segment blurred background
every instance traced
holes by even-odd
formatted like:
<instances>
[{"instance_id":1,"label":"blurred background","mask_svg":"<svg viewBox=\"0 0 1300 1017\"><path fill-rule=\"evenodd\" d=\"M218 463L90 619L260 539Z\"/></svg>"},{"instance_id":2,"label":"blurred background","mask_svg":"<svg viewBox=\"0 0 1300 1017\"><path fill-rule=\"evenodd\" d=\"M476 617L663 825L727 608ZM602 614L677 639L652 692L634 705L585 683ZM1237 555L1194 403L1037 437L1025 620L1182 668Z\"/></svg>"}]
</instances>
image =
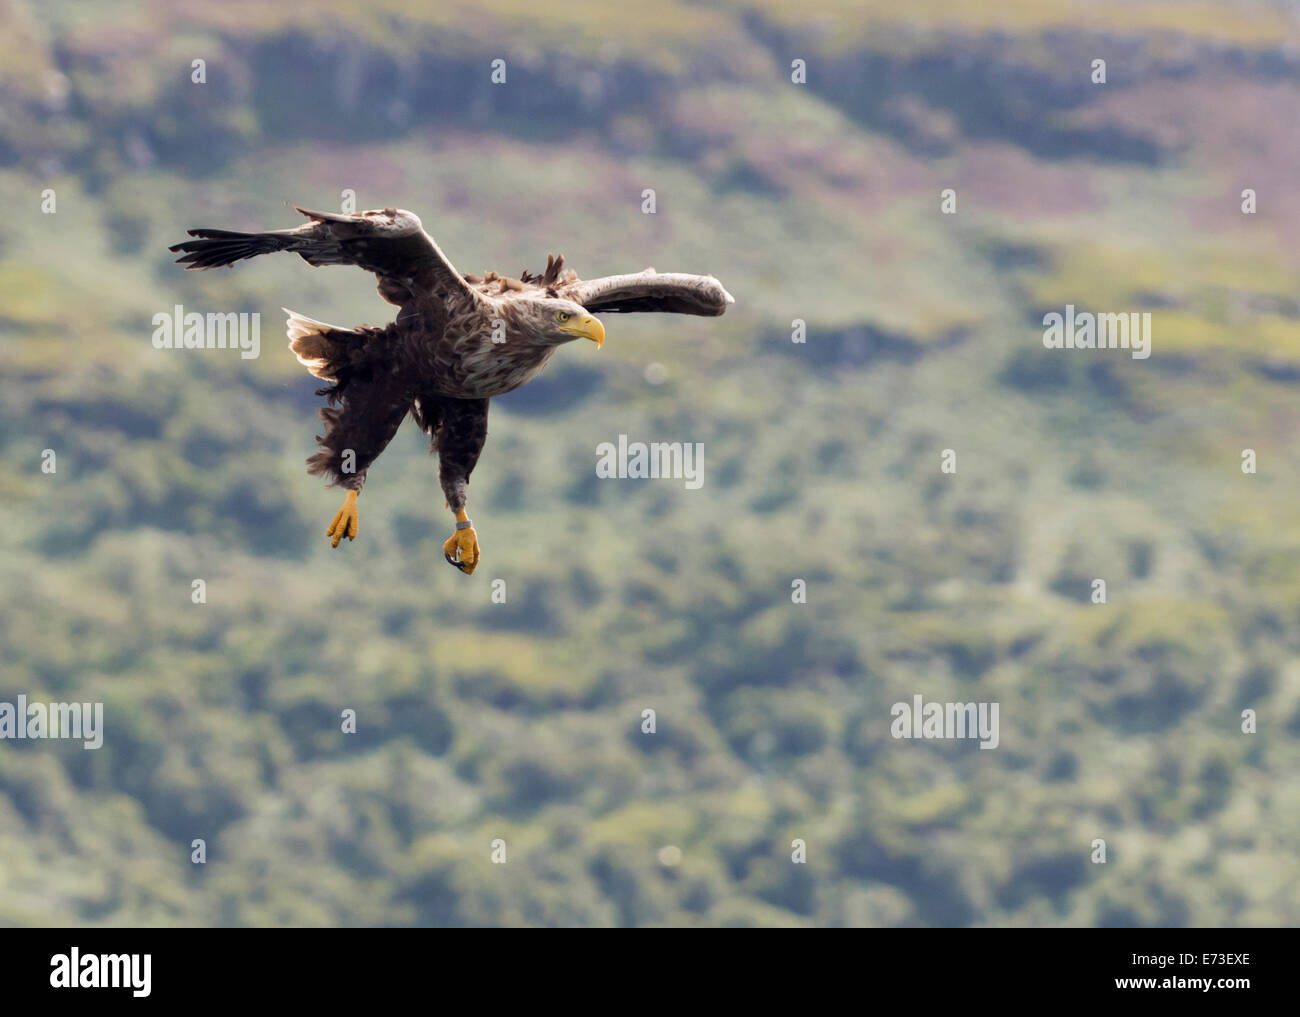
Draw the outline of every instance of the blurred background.
<instances>
[{"instance_id":1,"label":"blurred background","mask_svg":"<svg viewBox=\"0 0 1300 1017\"><path fill-rule=\"evenodd\" d=\"M0 700L103 701L105 744L0 741L0 923L12 925L893 926L1291 926L1300 921L1300 450L1300 20L1295 4L1052 0L963 3L806 0L429 4L0 0L0 547ZM165 249L190 227L279 228L299 223L286 202L337 210L347 189L360 207L410 207L463 272L539 270L553 251L585 277L653 267L718 275L738 301L723 319L610 315L605 349L565 347L535 383L496 402L470 501L486 560L468 579L441 561L449 521L425 439L409 421L368 476L358 542L331 552L324 534L341 496L305 474L321 399L283 344L281 305L342 325L391 320L368 275L281 258L187 275ZM153 349L151 316L173 308L262 313L261 358ZM1153 355L1043 349L1042 314L1064 307L1153 312ZM914 697L1001 703L1000 745L892 739L889 706ZM705 483L595 481L595 445L618 438L705 443Z\"/></svg>"}]
</instances>

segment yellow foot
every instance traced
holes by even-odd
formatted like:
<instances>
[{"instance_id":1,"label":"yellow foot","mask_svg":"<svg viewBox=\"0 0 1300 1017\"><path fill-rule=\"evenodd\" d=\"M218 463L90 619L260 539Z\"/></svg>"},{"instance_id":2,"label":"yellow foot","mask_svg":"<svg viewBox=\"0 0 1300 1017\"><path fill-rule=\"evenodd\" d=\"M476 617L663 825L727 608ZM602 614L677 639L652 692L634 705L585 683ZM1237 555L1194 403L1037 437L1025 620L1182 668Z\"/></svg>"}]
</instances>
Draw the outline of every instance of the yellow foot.
<instances>
[{"instance_id":1,"label":"yellow foot","mask_svg":"<svg viewBox=\"0 0 1300 1017\"><path fill-rule=\"evenodd\" d=\"M327 531L327 536L332 538L331 546L335 548L339 546L341 539L345 536L350 540L354 540L358 532L357 491L350 490L347 494L343 506L336 514Z\"/></svg>"},{"instance_id":2,"label":"yellow foot","mask_svg":"<svg viewBox=\"0 0 1300 1017\"><path fill-rule=\"evenodd\" d=\"M443 551L446 561L458 568L466 574L472 574L480 560L480 551L476 533L472 527L459 529L443 544Z\"/></svg>"}]
</instances>

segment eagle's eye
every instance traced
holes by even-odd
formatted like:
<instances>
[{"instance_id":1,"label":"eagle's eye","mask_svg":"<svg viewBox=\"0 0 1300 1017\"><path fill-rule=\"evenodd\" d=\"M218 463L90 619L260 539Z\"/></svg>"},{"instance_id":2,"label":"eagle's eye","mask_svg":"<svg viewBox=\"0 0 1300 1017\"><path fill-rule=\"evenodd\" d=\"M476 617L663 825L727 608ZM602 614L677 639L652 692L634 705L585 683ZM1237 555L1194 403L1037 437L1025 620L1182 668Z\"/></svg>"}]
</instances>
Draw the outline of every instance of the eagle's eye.
<instances>
[{"instance_id":1,"label":"eagle's eye","mask_svg":"<svg viewBox=\"0 0 1300 1017\"><path fill-rule=\"evenodd\" d=\"M572 317L572 313L562 310L557 312L557 318L559 322L566 322Z\"/></svg>"}]
</instances>

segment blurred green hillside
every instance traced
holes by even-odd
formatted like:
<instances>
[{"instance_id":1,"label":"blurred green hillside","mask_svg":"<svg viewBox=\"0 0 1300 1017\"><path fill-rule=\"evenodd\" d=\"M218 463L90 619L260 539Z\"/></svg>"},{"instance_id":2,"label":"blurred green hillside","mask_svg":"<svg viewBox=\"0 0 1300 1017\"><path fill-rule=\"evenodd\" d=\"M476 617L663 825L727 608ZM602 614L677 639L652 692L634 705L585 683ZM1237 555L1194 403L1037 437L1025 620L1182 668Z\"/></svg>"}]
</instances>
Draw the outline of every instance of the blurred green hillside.
<instances>
[{"instance_id":1,"label":"blurred green hillside","mask_svg":"<svg viewBox=\"0 0 1300 1017\"><path fill-rule=\"evenodd\" d=\"M0 699L103 701L105 744L0 741L0 923L12 925L1292 925L1300 923L1300 196L1300 24L1294 4L1057 0L902 4L845 0L447 5L259 2L0 0L0 571ZM324 532L340 497L304 473L322 400L283 344L281 305L329 322L385 322L391 314L364 273L268 258L227 272L183 273L166 249L193 226L295 226L289 203L332 209L351 188L360 207L410 207L462 271L539 269L554 251L585 276L646 268L717 274L738 301L723 319L610 315L604 349L565 347L537 382L496 402L470 502L486 559L472 578L442 563L450 523L424 439L410 422L368 475L358 542L331 552ZM705 484L596 482L595 445L621 435L705 444ZM175 306L262 313L262 356L153 350L151 318ZM1153 313L1154 354L1044 350L1041 315L1065 306ZM1001 703L1001 745L893 740L890 704L926 700ZM940 214L943 189L956 190L957 215Z\"/></svg>"}]
</instances>

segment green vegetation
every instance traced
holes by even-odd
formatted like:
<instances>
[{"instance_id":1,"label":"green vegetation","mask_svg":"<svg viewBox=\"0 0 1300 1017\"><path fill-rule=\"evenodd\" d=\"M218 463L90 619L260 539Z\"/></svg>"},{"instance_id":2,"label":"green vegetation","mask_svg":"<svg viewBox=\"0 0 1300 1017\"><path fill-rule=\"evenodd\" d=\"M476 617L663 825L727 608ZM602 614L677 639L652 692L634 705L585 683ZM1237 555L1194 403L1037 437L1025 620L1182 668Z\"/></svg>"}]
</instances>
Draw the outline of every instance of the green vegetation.
<instances>
[{"instance_id":1,"label":"green vegetation","mask_svg":"<svg viewBox=\"0 0 1300 1017\"><path fill-rule=\"evenodd\" d=\"M801 4L564 4L297 4L0 0L0 450L0 699L103 701L105 745L0 741L0 923L23 925L1291 925L1300 922L1300 518L1295 420L1300 354L1300 166L1290 129L1300 115L1295 26L1277 6L1194 3ZM228 272L182 273L165 250L190 226L293 225L287 202L334 208L349 187L362 207L411 207L464 271L538 269L556 249L584 276L645 268L715 273L738 299L724 319L610 319L604 350L565 348L536 383L496 403L470 506L487 557L468 579L440 559L450 524L423 437L408 423L368 478L358 542L332 552L323 534L339 498L305 473L320 399L280 338L280 305L332 322L383 322L391 312L362 273L269 259ZM1154 355L1043 349L1041 314L1064 305L1154 313ZM153 350L150 319L174 306L262 312L262 356ZM705 443L705 484L595 482L595 445L618 437ZM1001 703L1000 746L891 738L891 704L925 700ZM1113 48L1111 85L1086 83L1100 40ZM791 58L809 60L808 86L789 83ZM490 85L489 60L508 60L509 84ZM1244 187L1258 189L1259 214L1240 214ZM958 215L938 213L945 187L957 189ZM207 60L207 85L190 84L192 59ZM1258 734L1241 734L1242 710L1257 711ZM207 841L207 864L190 864L193 839Z\"/></svg>"}]
</instances>

